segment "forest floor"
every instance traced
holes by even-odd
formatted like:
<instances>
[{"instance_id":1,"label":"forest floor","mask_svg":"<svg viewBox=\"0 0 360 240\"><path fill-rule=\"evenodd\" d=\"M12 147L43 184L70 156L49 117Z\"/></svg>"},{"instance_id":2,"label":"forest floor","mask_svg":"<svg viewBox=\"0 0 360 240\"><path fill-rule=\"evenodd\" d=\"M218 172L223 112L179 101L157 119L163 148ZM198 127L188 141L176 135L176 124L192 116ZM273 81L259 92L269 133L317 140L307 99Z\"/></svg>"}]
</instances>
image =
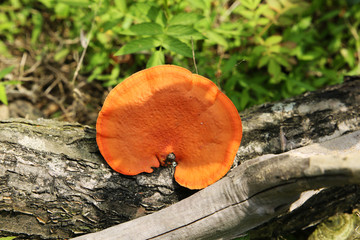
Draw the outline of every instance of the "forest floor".
<instances>
[{"instance_id":1,"label":"forest floor","mask_svg":"<svg viewBox=\"0 0 360 240\"><path fill-rule=\"evenodd\" d=\"M6 91L9 105L0 104L0 120L17 117L30 119L45 118L49 118L81 123L94 126L103 101L110 89L105 88L98 82L94 81L90 83L87 80L86 76L78 75L77 79L73 82L73 76L78 63L74 61L65 61L61 64L54 61L54 54L50 51L46 51L46 45L44 48L32 49L29 38L19 37L12 44L6 43L9 51L13 57L0 56L0 69L11 66L15 67L11 74L5 76L6 81L11 80L20 81L20 84L16 84L6 85Z\"/></svg>"}]
</instances>

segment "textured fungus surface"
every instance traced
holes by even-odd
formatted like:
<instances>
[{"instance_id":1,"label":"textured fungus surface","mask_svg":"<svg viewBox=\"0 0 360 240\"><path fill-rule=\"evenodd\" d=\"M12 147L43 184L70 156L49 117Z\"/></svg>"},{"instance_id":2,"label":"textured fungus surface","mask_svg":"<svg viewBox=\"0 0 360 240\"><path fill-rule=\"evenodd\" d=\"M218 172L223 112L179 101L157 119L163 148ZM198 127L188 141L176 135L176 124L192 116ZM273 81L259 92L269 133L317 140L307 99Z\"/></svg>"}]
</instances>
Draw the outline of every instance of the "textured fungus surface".
<instances>
[{"instance_id":1,"label":"textured fungus surface","mask_svg":"<svg viewBox=\"0 0 360 240\"><path fill-rule=\"evenodd\" d=\"M183 68L170 65L163 65L141 71L129 77L112 90L105 101L97 122L97 140L99 148L106 161L114 170L127 175L134 175L144 172L151 173L153 169L162 165L166 165L165 161L168 154L175 153L176 159L175 180L181 185L193 189L203 188L215 182L227 173L231 166L241 141L242 129L240 117L235 107L229 98L219 90L213 82L201 76L194 74Z\"/></svg>"}]
</instances>

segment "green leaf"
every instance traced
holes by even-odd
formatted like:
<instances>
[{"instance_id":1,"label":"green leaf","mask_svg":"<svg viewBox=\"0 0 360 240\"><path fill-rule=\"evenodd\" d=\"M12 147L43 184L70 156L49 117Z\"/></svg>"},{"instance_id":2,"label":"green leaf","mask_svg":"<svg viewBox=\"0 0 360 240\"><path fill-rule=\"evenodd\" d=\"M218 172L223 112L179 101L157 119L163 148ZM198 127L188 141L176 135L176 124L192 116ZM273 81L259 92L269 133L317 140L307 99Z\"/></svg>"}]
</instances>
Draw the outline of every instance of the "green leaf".
<instances>
[{"instance_id":1,"label":"green leaf","mask_svg":"<svg viewBox=\"0 0 360 240\"><path fill-rule=\"evenodd\" d=\"M333 10L323 14L322 17L317 20L317 23L320 23L324 21L327 21L332 18L337 17L338 17L341 10L342 9L336 9L338 10Z\"/></svg>"},{"instance_id":2,"label":"green leaf","mask_svg":"<svg viewBox=\"0 0 360 240\"><path fill-rule=\"evenodd\" d=\"M282 78L281 79L281 74L273 76L272 76L269 81L269 83L274 84L279 84L281 82ZM282 96L285 98L288 96Z\"/></svg>"},{"instance_id":3,"label":"green leaf","mask_svg":"<svg viewBox=\"0 0 360 240\"><path fill-rule=\"evenodd\" d=\"M265 40L264 44L267 46L271 46L279 43L282 41L282 36L278 35L275 35L271 36Z\"/></svg>"},{"instance_id":4,"label":"green leaf","mask_svg":"<svg viewBox=\"0 0 360 240\"><path fill-rule=\"evenodd\" d=\"M254 16L254 11L249 10L245 9L242 9L242 11L240 13L243 17L249 20L253 20ZM250 22L248 23L252 23L254 22Z\"/></svg>"},{"instance_id":5,"label":"green leaf","mask_svg":"<svg viewBox=\"0 0 360 240\"><path fill-rule=\"evenodd\" d=\"M146 16L153 22L157 23L163 26L167 25L166 24L166 18L163 11L159 7L151 6L149 10L148 11Z\"/></svg>"},{"instance_id":6,"label":"green leaf","mask_svg":"<svg viewBox=\"0 0 360 240\"><path fill-rule=\"evenodd\" d=\"M244 100L243 98L247 97L245 96L244 96L237 91L229 90L231 91L227 91L226 94L230 99L238 110L239 109L241 108L240 102Z\"/></svg>"},{"instance_id":7,"label":"green leaf","mask_svg":"<svg viewBox=\"0 0 360 240\"><path fill-rule=\"evenodd\" d=\"M312 22L312 19L309 15L309 17L305 17L302 19L300 21L297 25L302 29L304 30L310 27Z\"/></svg>"},{"instance_id":8,"label":"green leaf","mask_svg":"<svg viewBox=\"0 0 360 240\"><path fill-rule=\"evenodd\" d=\"M187 57L192 57L192 51L190 47L188 45L181 41L176 38L169 36L168 36L164 39L163 44L163 46L167 49L184 56Z\"/></svg>"},{"instance_id":9,"label":"green leaf","mask_svg":"<svg viewBox=\"0 0 360 240\"><path fill-rule=\"evenodd\" d=\"M282 10L281 3L277 0L267 0L267 3L270 8L276 10L274 11L280 12L281 8Z\"/></svg>"},{"instance_id":10,"label":"green leaf","mask_svg":"<svg viewBox=\"0 0 360 240\"><path fill-rule=\"evenodd\" d=\"M160 7L157 6L152 6L150 3L146 3L146 5L144 5L143 9L141 9L142 10L142 12L145 12L146 11L146 16L148 17L149 20L153 22L155 22L158 17L159 14L161 10ZM145 3L142 3L142 4L145 4ZM140 5L141 3L139 3ZM147 6L146 6L147 5ZM148 7L148 8L147 7Z\"/></svg>"},{"instance_id":11,"label":"green leaf","mask_svg":"<svg viewBox=\"0 0 360 240\"><path fill-rule=\"evenodd\" d=\"M107 44L109 40L109 36L106 33L102 32L96 32L98 33L94 33L96 37L96 38L101 44L105 45ZM85 39L86 42L88 38L85 37L86 41Z\"/></svg>"},{"instance_id":12,"label":"green leaf","mask_svg":"<svg viewBox=\"0 0 360 240\"><path fill-rule=\"evenodd\" d=\"M269 24L270 20L267 18L260 18L257 20L257 24L263 26L264 26L268 24Z\"/></svg>"},{"instance_id":13,"label":"green leaf","mask_svg":"<svg viewBox=\"0 0 360 240\"><path fill-rule=\"evenodd\" d=\"M269 94L272 91L270 91L262 86L262 85L254 83L253 82L250 86L250 89L254 90L257 94L258 95L265 95L265 96Z\"/></svg>"},{"instance_id":14,"label":"green leaf","mask_svg":"<svg viewBox=\"0 0 360 240\"><path fill-rule=\"evenodd\" d=\"M351 68L355 66L355 61L356 63L355 57L355 53L350 49L342 48L340 51L341 54L346 62Z\"/></svg>"},{"instance_id":15,"label":"green leaf","mask_svg":"<svg viewBox=\"0 0 360 240\"><path fill-rule=\"evenodd\" d=\"M8 103L7 99L5 86L1 83L0 84L0 100L3 104L8 105Z\"/></svg>"},{"instance_id":16,"label":"green leaf","mask_svg":"<svg viewBox=\"0 0 360 240\"><path fill-rule=\"evenodd\" d=\"M234 75L231 75L231 77L227 79L223 88L224 90L227 94L232 91L234 91L236 85L238 81L238 76Z\"/></svg>"},{"instance_id":17,"label":"green leaf","mask_svg":"<svg viewBox=\"0 0 360 240\"><path fill-rule=\"evenodd\" d=\"M46 6L47 8L51 8L53 3L54 3L54 2L47 0L37 0Z\"/></svg>"},{"instance_id":18,"label":"green leaf","mask_svg":"<svg viewBox=\"0 0 360 240\"><path fill-rule=\"evenodd\" d=\"M279 16L277 23L278 21L279 26L281 26L285 28L290 27L293 23L294 25L294 21L291 17L291 15L287 16L288 15L280 15L280 18Z\"/></svg>"},{"instance_id":19,"label":"green leaf","mask_svg":"<svg viewBox=\"0 0 360 240\"><path fill-rule=\"evenodd\" d=\"M273 57L273 58L276 62L285 67L289 70L291 69L291 66L288 60L285 56L281 55L276 55L274 56Z\"/></svg>"},{"instance_id":20,"label":"green leaf","mask_svg":"<svg viewBox=\"0 0 360 240\"><path fill-rule=\"evenodd\" d=\"M11 58L12 56L10 52L9 52L7 47L5 43L2 41L0 41L0 55L1 55L7 58ZM0 30L1 32L1 28Z\"/></svg>"},{"instance_id":21,"label":"green leaf","mask_svg":"<svg viewBox=\"0 0 360 240\"><path fill-rule=\"evenodd\" d=\"M299 60L308 61L314 60L315 59L319 56L317 52L313 51L309 52L304 54L302 53L297 56Z\"/></svg>"},{"instance_id":22,"label":"green leaf","mask_svg":"<svg viewBox=\"0 0 360 240\"><path fill-rule=\"evenodd\" d=\"M164 53L160 50L155 52L154 53L150 58L147 63L146 67L148 68L153 66L162 65L165 63L165 58Z\"/></svg>"},{"instance_id":23,"label":"green leaf","mask_svg":"<svg viewBox=\"0 0 360 240\"><path fill-rule=\"evenodd\" d=\"M249 90L248 89L244 89L241 93L242 94L238 93L239 102L240 101L238 105L237 106L238 109L244 109L249 102L250 100Z\"/></svg>"},{"instance_id":24,"label":"green leaf","mask_svg":"<svg viewBox=\"0 0 360 240\"><path fill-rule=\"evenodd\" d=\"M120 50L115 53L115 56L123 55L125 54L129 54L141 51L150 49L156 47L158 47L160 44L159 40L155 38L151 37L147 37L149 38L143 38L131 41L120 48Z\"/></svg>"},{"instance_id":25,"label":"green leaf","mask_svg":"<svg viewBox=\"0 0 360 240\"><path fill-rule=\"evenodd\" d=\"M225 47L226 49L228 46L227 40L224 37L220 35L215 32L211 31L207 31L206 36L208 39L216 43Z\"/></svg>"},{"instance_id":26,"label":"green leaf","mask_svg":"<svg viewBox=\"0 0 360 240\"><path fill-rule=\"evenodd\" d=\"M22 82L20 81L15 80L11 80L9 81L5 81L1 83L4 85L9 85L22 84Z\"/></svg>"},{"instance_id":27,"label":"green leaf","mask_svg":"<svg viewBox=\"0 0 360 240\"><path fill-rule=\"evenodd\" d=\"M242 0L241 3L242 5L251 10L255 10L258 6L260 4L261 0Z\"/></svg>"},{"instance_id":28,"label":"green leaf","mask_svg":"<svg viewBox=\"0 0 360 240\"><path fill-rule=\"evenodd\" d=\"M132 25L129 29L129 30L137 35L156 35L161 34L163 33L163 29L162 26L156 23L150 22L145 22L147 23L142 23L134 25Z\"/></svg>"},{"instance_id":29,"label":"green leaf","mask_svg":"<svg viewBox=\"0 0 360 240\"><path fill-rule=\"evenodd\" d=\"M70 6L67 4L62 3L58 3L56 4L54 9L57 17L62 18L67 18L69 16L70 10Z\"/></svg>"},{"instance_id":30,"label":"green leaf","mask_svg":"<svg viewBox=\"0 0 360 240\"><path fill-rule=\"evenodd\" d=\"M33 28L31 36L31 43L34 44L38 42L38 39L42 31L43 19L42 14L37 12L33 14L32 17Z\"/></svg>"},{"instance_id":31,"label":"green leaf","mask_svg":"<svg viewBox=\"0 0 360 240\"><path fill-rule=\"evenodd\" d=\"M201 19L202 17L202 16L192 12L186 13L188 12L185 12L177 14L171 18L168 24L171 25L179 25L177 24L186 25L190 25L195 23Z\"/></svg>"},{"instance_id":32,"label":"green leaf","mask_svg":"<svg viewBox=\"0 0 360 240\"><path fill-rule=\"evenodd\" d=\"M255 46L252 50L251 55L257 56L261 56L263 53L264 52L266 51L266 47L265 47L261 45L259 45Z\"/></svg>"},{"instance_id":33,"label":"green leaf","mask_svg":"<svg viewBox=\"0 0 360 240\"><path fill-rule=\"evenodd\" d=\"M124 23L124 21L122 17L118 17L120 18L115 18L111 20L107 21L102 24L103 31L106 32L108 30L112 30L116 29L116 28L119 24L120 23ZM132 32L131 35L134 35ZM120 28L121 30L123 29L121 28ZM129 31L128 28L127 31Z\"/></svg>"},{"instance_id":34,"label":"green leaf","mask_svg":"<svg viewBox=\"0 0 360 240\"><path fill-rule=\"evenodd\" d=\"M105 63L108 63L108 55L105 51L101 51L101 52L94 53L90 58L88 64L84 65L84 67L88 68L89 71L93 71L95 69L93 68L100 67L100 65L103 69L106 68Z\"/></svg>"},{"instance_id":35,"label":"green leaf","mask_svg":"<svg viewBox=\"0 0 360 240\"><path fill-rule=\"evenodd\" d=\"M221 69L222 70L222 74L226 76L227 75L230 73L232 73L235 67L238 62L238 56L234 54L234 55L231 56L230 59L227 60Z\"/></svg>"},{"instance_id":36,"label":"green leaf","mask_svg":"<svg viewBox=\"0 0 360 240\"><path fill-rule=\"evenodd\" d=\"M127 9L127 7L126 0L114 0L115 7L123 13L125 13Z\"/></svg>"},{"instance_id":37,"label":"green leaf","mask_svg":"<svg viewBox=\"0 0 360 240\"><path fill-rule=\"evenodd\" d=\"M276 17L276 12L267 5L264 5L263 9L262 7L261 10L262 15L264 15L267 19L275 21Z\"/></svg>"},{"instance_id":38,"label":"green leaf","mask_svg":"<svg viewBox=\"0 0 360 240\"><path fill-rule=\"evenodd\" d=\"M269 56L267 55L265 55L261 57L258 63L257 67L260 68L268 64L269 60Z\"/></svg>"},{"instance_id":39,"label":"green leaf","mask_svg":"<svg viewBox=\"0 0 360 240\"><path fill-rule=\"evenodd\" d=\"M0 240L11 240L16 238L16 236L12 236L8 237L1 237Z\"/></svg>"},{"instance_id":40,"label":"green leaf","mask_svg":"<svg viewBox=\"0 0 360 240\"><path fill-rule=\"evenodd\" d=\"M54 55L54 60L58 62L59 61L65 59L68 54L69 54L70 50L67 48L65 48L61 50Z\"/></svg>"},{"instance_id":41,"label":"green leaf","mask_svg":"<svg viewBox=\"0 0 360 240\"><path fill-rule=\"evenodd\" d=\"M21 5L20 0L12 0L10 1L12 6L14 9L18 9L22 7L22 3Z\"/></svg>"},{"instance_id":42,"label":"green leaf","mask_svg":"<svg viewBox=\"0 0 360 240\"><path fill-rule=\"evenodd\" d=\"M281 46L279 45L272 45L268 47L268 51L272 53L280 53L281 49Z\"/></svg>"},{"instance_id":43,"label":"green leaf","mask_svg":"<svg viewBox=\"0 0 360 240\"><path fill-rule=\"evenodd\" d=\"M57 0L58 3L63 3L73 7L89 7L89 6L91 3L91 1L89 0ZM42 2L47 2L44 0L42 0Z\"/></svg>"},{"instance_id":44,"label":"green leaf","mask_svg":"<svg viewBox=\"0 0 360 240\"><path fill-rule=\"evenodd\" d=\"M116 65L111 72L110 77L109 75L109 79L113 79L116 80L119 76L120 72L120 68L119 65Z\"/></svg>"},{"instance_id":45,"label":"green leaf","mask_svg":"<svg viewBox=\"0 0 360 240\"><path fill-rule=\"evenodd\" d=\"M194 27L183 25L172 25L170 26L169 26L166 32L168 35L175 36L184 36L199 35L199 34L201 35L198 31L193 28Z\"/></svg>"},{"instance_id":46,"label":"green leaf","mask_svg":"<svg viewBox=\"0 0 360 240\"><path fill-rule=\"evenodd\" d=\"M293 83L296 86L300 88L304 88L303 92L304 91L313 91L317 89L313 86L312 86L309 84L303 81L294 80ZM291 81L286 81L289 82Z\"/></svg>"},{"instance_id":47,"label":"green leaf","mask_svg":"<svg viewBox=\"0 0 360 240\"><path fill-rule=\"evenodd\" d=\"M92 70L91 74L87 79L88 82L91 82L95 79L102 73L103 69L100 67L96 67Z\"/></svg>"},{"instance_id":48,"label":"green leaf","mask_svg":"<svg viewBox=\"0 0 360 240\"><path fill-rule=\"evenodd\" d=\"M277 76L280 75L281 71L281 67L280 66L274 59L270 59L268 66L268 70L269 74L273 76Z\"/></svg>"},{"instance_id":49,"label":"green leaf","mask_svg":"<svg viewBox=\"0 0 360 240\"><path fill-rule=\"evenodd\" d=\"M7 74L11 73L14 68L14 66L10 66L10 67L5 68L0 71L0 79L4 78Z\"/></svg>"}]
</instances>

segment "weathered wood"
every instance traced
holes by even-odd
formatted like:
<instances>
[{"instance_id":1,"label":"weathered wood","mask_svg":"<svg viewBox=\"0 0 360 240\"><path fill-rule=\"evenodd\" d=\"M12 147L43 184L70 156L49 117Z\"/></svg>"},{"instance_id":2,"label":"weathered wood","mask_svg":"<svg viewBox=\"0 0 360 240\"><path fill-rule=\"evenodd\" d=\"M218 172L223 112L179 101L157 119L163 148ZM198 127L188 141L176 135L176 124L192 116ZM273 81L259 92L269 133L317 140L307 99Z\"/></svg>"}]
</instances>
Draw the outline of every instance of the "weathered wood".
<instances>
[{"instance_id":1,"label":"weathered wood","mask_svg":"<svg viewBox=\"0 0 360 240\"><path fill-rule=\"evenodd\" d=\"M152 186L143 186L148 183L141 176L135 177L123 176L111 170L102 158L98 151L95 139L95 129L76 124L46 120L29 121L18 119L0 122L0 231L16 234L35 235L48 238L64 238L91 231L95 231L143 215L148 211L153 211L177 201L180 197L167 192L174 193L174 190L167 187L160 181L154 181ZM155 196L163 196L158 201ZM163 171L162 177L168 180L164 175L165 171Z\"/></svg>"},{"instance_id":2,"label":"weathered wood","mask_svg":"<svg viewBox=\"0 0 360 240\"><path fill-rule=\"evenodd\" d=\"M179 186L172 180L169 169L160 169L152 174L143 174L131 177L116 173L109 168L99 154L95 140L95 132L93 128L76 124L44 120L31 121L23 120L0 121L0 234L31 236L38 236L42 238L66 238L89 232L97 231L156 211L172 204L194 193ZM278 103L259 106L241 113L244 130L242 143L237 155L234 167L249 159L269 153L280 153L318 142L323 142L360 129L359 114L360 80L349 82ZM359 196L355 189L345 194ZM338 194L335 200L343 198L344 194ZM354 202L348 202L347 207L351 206ZM313 221L309 218L308 225Z\"/></svg>"},{"instance_id":3,"label":"weathered wood","mask_svg":"<svg viewBox=\"0 0 360 240\"><path fill-rule=\"evenodd\" d=\"M156 213L139 218L99 232L81 236L73 240L105 240L128 239L216 239L221 238L232 239L277 216L286 213L291 204L295 202L304 191L321 187L342 186L346 184L360 183L360 130L320 144L315 144L277 155L265 155L246 162L219 181L194 195Z\"/></svg>"}]
</instances>

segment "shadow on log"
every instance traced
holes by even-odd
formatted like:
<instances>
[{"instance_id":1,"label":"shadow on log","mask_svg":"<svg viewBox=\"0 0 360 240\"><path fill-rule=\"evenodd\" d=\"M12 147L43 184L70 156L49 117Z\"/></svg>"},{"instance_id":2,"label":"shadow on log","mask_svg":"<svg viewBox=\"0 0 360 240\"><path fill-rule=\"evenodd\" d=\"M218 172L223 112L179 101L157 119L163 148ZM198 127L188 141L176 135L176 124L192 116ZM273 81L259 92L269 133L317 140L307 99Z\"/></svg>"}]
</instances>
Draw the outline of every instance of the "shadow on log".
<instances>
[{"instance_id":1,"label":"shadow on log","mask_svg":"<svg viewBox=\"0 0 360 240\"><path fill-rule=\"evenodd\" d=\"M20 236L24 238L54 239L71 237L101 230L157 211L173 204L195 193L188 201L210 191L218 191L219 182L200 192L190 191L179 186L174 182L168 168L162 168L151 174L141 174L137 176L125 176L112 171L99 154L95 140L95 132L93 128L76 124L45 120L30 121L21 119L13 119L0 122L0 236ZM239 227L233 222L228 222L232 226L213 234L200 230L207 237L232 236L251 229L252 236L267 237L272 234L280 234L282 229L291 232L305 227L333 214L337 211L351 210L359 200L359 189L356 185L326 189L315 195L310 199L315 205L318 197L327 204L340 207L321 209L308 207L311 211L303 210L297 213L298 208L288 211L290 204L296 201L301 191L345 184L358 183L357 155L341 155L336 159L350 158L348 167L335 166L331 171L345 171L331 181L322 181L328 178L329 171L316 173L316 182L309 181L301 170L307 170L305 162L311 162L316 166L322 162L310 154L305 158L285 158L280 156L290 156L288 152L278 156L261 156L267 154L279 154L310 145L331 141L339 137L348 137L360 130L360 80L355 80L278 103L261 105L241 113L244 128L242 143L235 159L233 169L222 181L233 178L236 172L245 172L257 164L274 162L261 169L262 174L255 172L246 175L250 182L256 180L271 183L270 178L285 183L279 192L269 192L250 187L245 192L240 178L237 187L224 188L234 192L238 189L245 200L254 195L258 199L251 212L232 212L235 218L249 217L249 223L256 223L235 231ZM198 207L205 211L214 210L218 203L209 199L210 204ZM292 184L298 183L302 186L296 196L289 190L295 190ZM297 176L303 176L303 181L290 182ZM287 169L297 169L294 173L281 172ZM273 199L270 205L260 199ZM326 153L329 157L326 161L333 159L334 154ZM255 216L264 216L263 220L257 221ZM340 204L341 199L347 199L346 204ZM189 238L202 237L199 235L190 235ZM291 198L283 192L290 191ZM293 219L300 220L287 225ZM330 166L324 163L323 169ZM309 201L299 207L305 207ZM249 160L260 156L257 160ZM349 170L353 164L354 170ZM321 193L327 191L326 195Z\"/></svg>"},{"instance_id":2,"label":"shadow on log","mask_svg":"<svg viewBox=\"0 0 360 240\"><path fill-rule=\"evenodd\" d=\"M231 172L227 176L203 190L182 201L160 211L107 229L99 232L82 236L74 239L81 240L147 239L232 239L239 236L279 215L286 213L292 203L299 199L301 193L308 190L349 184L360 183L360 130L320 144L315 144L277 155L268 154L246 162Z\"/></svg>"}]
</instances>

